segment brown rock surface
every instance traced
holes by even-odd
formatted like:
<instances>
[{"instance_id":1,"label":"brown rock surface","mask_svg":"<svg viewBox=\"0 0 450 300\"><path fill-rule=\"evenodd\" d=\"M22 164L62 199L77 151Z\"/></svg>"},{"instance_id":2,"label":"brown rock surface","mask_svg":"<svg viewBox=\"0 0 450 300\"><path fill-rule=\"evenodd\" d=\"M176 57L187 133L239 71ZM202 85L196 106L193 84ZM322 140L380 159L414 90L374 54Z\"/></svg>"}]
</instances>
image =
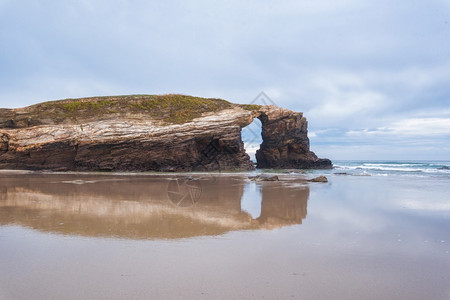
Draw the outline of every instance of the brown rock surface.
<instances>
[{"instance_id":1,"label":"brown rock surface","mask_svg":"<svg viewBox=\"0 0 450 300\"><path fill-rule=\"evenodd\" d=\"M327 177L322 175L320 176L309 180L307 181L314 182L318 182L327 183L328 181Z\"/></svg>"},{"instance_id":2,"label":"brown rock surface","mask_svg":"<svg viewBox=\"0 0 450 300\"><path fill-rule=\"evenodd\" d=\"M265 181L279 181L279 177L276 175L260 174L261 175L253 176L249 176L248 178L252 181L258 181L256 182Z\"/></svg>"},{"instance_id":3,"label":"brown rock surface","mask_svg":"<svg viewBox=\"0 0 450 300\"><path fill-rule=\"evenodd\" d=\"M307 121L303 114L280 108L271 106L261 108L259 118L262 124L262 134L263 142L260 148L256 153L257 163L257 168L277 168L316 169L331 168L331 161L327 159L319 159L310 149L309 139L307 135Z\"/></svg>"},{"instance_id":4,"label":"brown rock surface","mask_svg":"<svg viewBox=\"0 0 450 300\"><path fill-rule=\"evenodd\" d=\"M309 140L307 136L307 123L302 114L274 106L240 105L217 99L208 99L178 95L166 95L160 96L141 95L133 96L100 97L47 102L20 109L0 109L0 168L7 169L94 170L121 171L197 171L220 170L251 170L254 166L245 152L240 130L251 123L255 117L262 121L262 132L263 142L256 155L259 168L319 168L332 167L329 160L318 159L316 155L309 150Z\"/></svg>"}]
</instances>

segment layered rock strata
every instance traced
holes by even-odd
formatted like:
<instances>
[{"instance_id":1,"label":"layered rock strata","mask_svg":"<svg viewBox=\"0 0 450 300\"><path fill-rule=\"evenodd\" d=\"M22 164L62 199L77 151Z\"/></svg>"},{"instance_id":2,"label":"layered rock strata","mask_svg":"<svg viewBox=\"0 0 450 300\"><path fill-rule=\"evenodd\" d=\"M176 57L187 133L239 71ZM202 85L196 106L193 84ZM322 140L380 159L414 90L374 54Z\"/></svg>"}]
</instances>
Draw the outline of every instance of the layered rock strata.
<instances>
[{"instance_id":1,"label":"layered rock strata","mask_svg":"<svg viewBox=\"0 0 450 300\"><path fill-rule=\"evenodd\" d=\"M235 104L219 99L208 99L178 95L166 95L160 96L140 95L75 99L47 102L20 109L0 109L0 168L5 169L123 171L205 171L228 170L250 170L254 167L245 151L241 136L241 129L250 124L255 117L261 119L263 142L256 155L258 168L328 168L332 166L329 160L319 158L309 150L309 140L307 136L307 122L302 114L274 106L244 105Z\"/></svg>"}]
</instances>

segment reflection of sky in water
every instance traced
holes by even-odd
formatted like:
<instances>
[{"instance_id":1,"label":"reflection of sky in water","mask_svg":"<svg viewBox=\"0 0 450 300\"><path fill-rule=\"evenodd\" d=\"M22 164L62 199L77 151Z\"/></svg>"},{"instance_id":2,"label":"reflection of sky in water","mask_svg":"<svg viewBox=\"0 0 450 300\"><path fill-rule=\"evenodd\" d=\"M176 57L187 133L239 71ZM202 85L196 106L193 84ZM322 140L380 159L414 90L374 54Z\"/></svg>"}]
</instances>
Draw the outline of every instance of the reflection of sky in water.
<instances>
[{"instance_id":1,"label":"reflection of sky in water","mask_svg":"<svg viewBox=\"0 0 450 300\"><path fill-rule=\"evenodd\" d=\"M252 217L254 219L258 218L261 214L261 207L262 197L260 188L262 188L254 182L252 182L245 185L244 189L244 193L241 200L241 210L249 213Z\"/></svg>"},{"instance_id":2,"label":"reflection of sky in water","mask_svg":"<svg viewBox=\"0 0 450 300\"><path fill-rule=\"evenodd\" d=\"M428 253L430 259L435 255L448 255L450 249L447 244L450 239L450 210L448 210L449 200L447 193L448 181L440 179L432 180L421 178L412 179L392 176L391 178L379 177L330 177L331 184L326 187L311 185L311 191L308 209L308 224L315 228L314 232L321 234L313 236L312 240L323 248L332 247L336 251L344 254L351 250L369 254L375 257L401 255L413 257Z\"/></svg>"}]
</instances>

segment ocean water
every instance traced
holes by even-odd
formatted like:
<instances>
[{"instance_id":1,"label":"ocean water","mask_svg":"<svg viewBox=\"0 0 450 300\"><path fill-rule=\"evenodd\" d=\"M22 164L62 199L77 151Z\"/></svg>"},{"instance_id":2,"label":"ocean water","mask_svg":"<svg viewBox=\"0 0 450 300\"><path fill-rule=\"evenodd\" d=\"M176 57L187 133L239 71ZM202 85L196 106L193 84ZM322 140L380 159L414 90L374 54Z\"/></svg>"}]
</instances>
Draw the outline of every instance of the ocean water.
<instances>
[{"instance_id":1,"label":"ocean water","mask_svg":"<svg viewBox=\"0 0 450 300\"><path fill-rule=\"evenodd\" d=\"M357 175L386 176L399 176L422 177L450 177L450 161L333 161L334 168L326 173L332 173L334 174L339 173L342 175Z\"/></svg>"}]
</instances>

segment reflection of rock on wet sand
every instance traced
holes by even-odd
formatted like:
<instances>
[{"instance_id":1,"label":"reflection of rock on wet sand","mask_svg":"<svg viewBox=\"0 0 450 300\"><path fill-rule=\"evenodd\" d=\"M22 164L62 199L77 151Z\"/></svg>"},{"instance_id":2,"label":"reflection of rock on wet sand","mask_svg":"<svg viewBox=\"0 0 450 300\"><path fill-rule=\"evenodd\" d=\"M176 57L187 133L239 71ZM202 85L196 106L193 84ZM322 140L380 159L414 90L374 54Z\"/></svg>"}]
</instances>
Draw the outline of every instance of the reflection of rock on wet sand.
<instances>
[{"instance_id":1,"label":"reflection of rock on wet sand","mask_svg":"<svg viewBox=\"0 0 450 300\"><path fill-rule=\"evenodd\" d=\"M303 219L306 218L307 212L307 202L309 195L309 188L306 186L301 188L295 187L283 186L278 182L274 183L264 184L262 187L262 196L261 215L258 219L261 224L267 227L278 227L286 225L301 224Z\"/></svg>"},{"instance_id":2,"label":"reflection of rock on wet sand","mask_svg":"<svg viewBox=\"0 0 450 300\"><path fill-rule=\"evenodd\" d=\"M294 224L300 224L305 217L309 190L307 186L294 186L281 182L273 182L258 184L260 198L254 200L261 204L261 214L256 219L240 208L245 184L249 184L247 179L237 176L220 176L214 179L202 178L198 180L202 189L201 194L194 205L185 207L177 206L169 199L168 189L173 182L174 177L153 176L130 176L50 175L34 175L6 176L0 179L0 225L13 224L30 227L41 231L88 236L97 236L141 239L152 238L180 238L205 235L216 235L235 230L269 229Z\"/></svg>"}]
</instances>

